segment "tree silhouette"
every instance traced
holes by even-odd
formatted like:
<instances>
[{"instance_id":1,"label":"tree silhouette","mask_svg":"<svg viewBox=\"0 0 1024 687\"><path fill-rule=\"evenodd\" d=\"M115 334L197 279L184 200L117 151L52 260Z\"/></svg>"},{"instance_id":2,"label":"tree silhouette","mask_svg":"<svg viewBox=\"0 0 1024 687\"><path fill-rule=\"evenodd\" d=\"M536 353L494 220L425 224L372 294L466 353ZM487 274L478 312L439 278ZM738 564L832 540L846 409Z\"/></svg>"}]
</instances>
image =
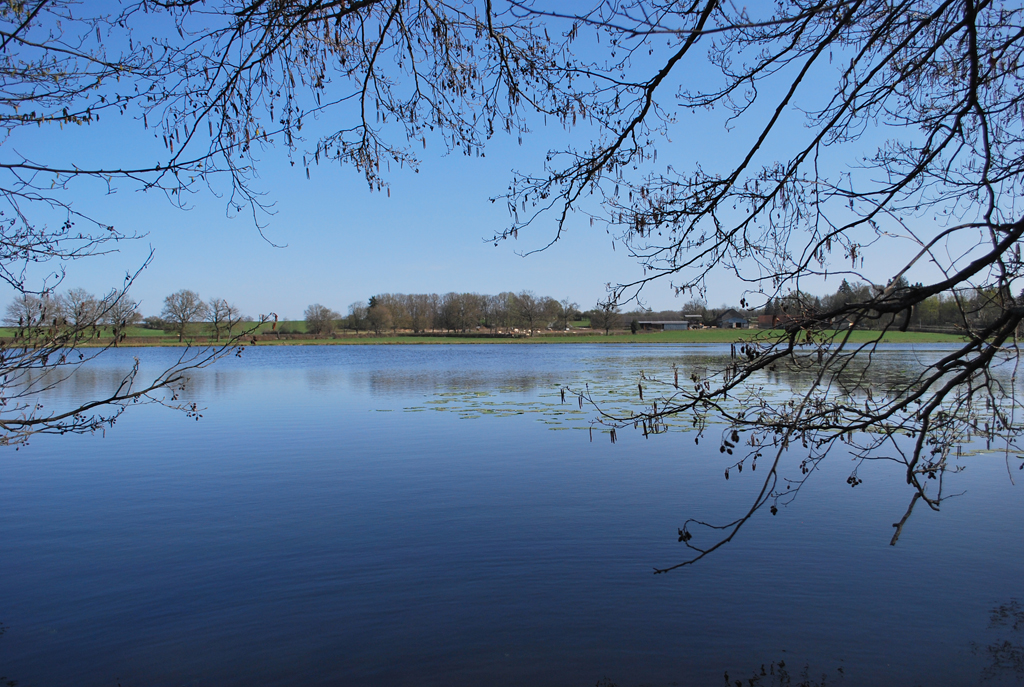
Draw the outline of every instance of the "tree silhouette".
<instances>
[{"instance_id":1,"label":"tree silhouette","mask_svg":"<svg viewBox=\"0 0 1024 687\"><path fill-rule=\"evenodd\" d=\"M1016 356L1016 337L1024 312L1018 295L1024 222L1021 214L1023 9L985 0L809 0L749 7L704 0L681 4L645 1L598 2L578 14L535 2L411 4L394 0L279 2L137 0L102 14L94 6L54 1L13 5L0 16L5 74L1 125L8 131L91 124L113 116L160 136L166 153L154 163L107 166L79 159L47 163L26 159L5 143L0 193L6 203L0 248L0 276L24 295L49 295L68 261L103 252L127 236L71 207L68 183L78 177L162 192L177 205L219 176L230 181L229 207L259 215L263 200L250 186L260 153L276 143L307 170L330 161L356 167L372 190L385 190L388 165L417 165L417 152L430 143L473 156L499 131L517 137L533 126L559 124L567 130L564 149L550 151L534 172L515 176L506 195L511 221L493 240L513 239L550 217L554 232L540 243L557 242L571 214L580 214L607 231L645 268L642 279L612 286L608 303L634 299L653 281L667 281L677 293L706 300L709 277L727 272L748 285L746 309L770 303L784 311L784 335L748 343L726 368L680 386L630 417L604 418L610 424L659 427L667 416L690 415L699 428L710 411L729 422L721 448L735 450L741 440L771 465L753 509L724 530L723 543L757 510L782 498L776 484L783 455L800 455L801 473L838 443L867 456L887 445L904 465L913 503L939 508L939 484L959 446L980 435L1015 452L1020 427L1017 396L996 370ZM965 343L882 393L874 393L867 372L884 331L907 327L916 308L941 294L956 306ZM739 413L730 404L764 371L793 364L808 374L808 391L791 405L754 405ZM806 295L827 275L867 285L842 302L825 304ZM711 157L695 163L668 142L681 131L691 140L729 138ZM24 267L35 261L59 265L43 284L27 284ZM867 324L878 334L865 343L850 336ZM879 277L871 262L904 258Z\"/></svg>"}]
</instances>

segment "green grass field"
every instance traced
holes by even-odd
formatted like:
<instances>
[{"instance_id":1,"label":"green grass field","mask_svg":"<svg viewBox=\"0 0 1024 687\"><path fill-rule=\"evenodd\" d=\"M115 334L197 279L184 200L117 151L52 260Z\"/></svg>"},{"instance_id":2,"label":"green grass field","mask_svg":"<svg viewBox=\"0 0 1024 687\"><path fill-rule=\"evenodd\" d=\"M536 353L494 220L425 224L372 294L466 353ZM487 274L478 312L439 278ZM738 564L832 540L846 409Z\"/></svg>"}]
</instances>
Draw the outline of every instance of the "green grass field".
<instances>
[{"instance_id":1,"label":"green grass field","mask_svg":"<svg viewBox=\"0 0 1024 687\"><path fill-rule=\"evenodd\" d=\"M164 346L179 345L177 333L138 327L127 327L124 333L127 338L121 346ZM110 345L112 333L109 328L104 327L99 329L99 336L89 341L86 347L103 346ZM16 328L6 327L0 327L0 340L12 340L16 332ZM213 342L213 335L208 336L205 330L201 332L197 330L192 337L205 343L207 338ZM235 333L242 331L242 327L235 327ZM222 333L222 340L228 337Z\"/></svg>"},{"instance_id":2,"label":"green grass field","mask_svg":"<svg viewBox=\"0 0 1024 687\"><path fill-rule=\"evenodd\" d=\"M617 332L607 336L602 333L575 329L571 332L539 332L531 337L492 336L485 334L453 335L421 335L407 334L375 336L364 333L339 332L336 337L316 338L301 336L305 331L305 322L301 321L278 322L276 329L269 323L261 324L257 333L259 345L321 345L416 344L570 343L658 344L675 343L726 343L771 338L782 333L770 330L713 329L639 333ZM175 333L131 326L126 332L127 338L120 346L181 346ZM962 341L962 337L945 334L918 332L888 332L883 339L887 343L930 343ZM859 330L851 333L851 343L873 342L878 332ZM196 329L190 339L193 344L205 345L213 342L213 337ZM109 345L110 330L100 330L100 337L89 342L91 346ZM15 332L14 328L0 328L0 339L11 339ZM243 331L242 327L236 327L235 332Z\"/></svg>"}]
</instances>

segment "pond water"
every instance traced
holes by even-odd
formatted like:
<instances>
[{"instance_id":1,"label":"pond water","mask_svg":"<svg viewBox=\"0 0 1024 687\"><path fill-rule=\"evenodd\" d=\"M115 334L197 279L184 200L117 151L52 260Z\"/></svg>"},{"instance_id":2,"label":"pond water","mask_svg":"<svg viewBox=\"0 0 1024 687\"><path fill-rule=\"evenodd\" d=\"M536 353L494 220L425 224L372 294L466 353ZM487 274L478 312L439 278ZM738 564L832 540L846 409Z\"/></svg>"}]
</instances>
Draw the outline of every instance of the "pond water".
<instances>
[{"instance_id":1,"label":"pond water","mask_svg":"<svg viewBox=\"0 0 1024 687\"><path fill-rule=\"evenodd\" d=\"M695 566L656 576L651 571L685 558L676 530L689 517L726 521L739 514L759 488L758 472L722 477L727 460L713 439L696 444L684 430L650 437L620 430L617 444L588 429L592 411L560 402L559 385L592 386L610 405L626 403L639 373L711 363L728 356L729 346L508 345L436 346L254 347L195 374L188 392L205 408L199 421L159 407L132 408L105 435L44 437L0 457L0 675L21 685L538 685L722 685L725 675L744 680L782 660L789 672L858 685L1016 684L1023 676L1024 612L1022 606L1024 486L1012 485L1003 455L973 455L950 488L964 492L936 513L918 507L894 548L888 541L911 496L898 467L875 462L860 469L863 485L848 488L849 457L832 455L789 507L756 515L735 541ZM106 389L138 354L145 370L160 370L180 353L172 348L112 351L53 394L52 404L68 402ZM885 350L883 361L891 367L919 365L929 347Z\"/></svg>"}]
</instances>

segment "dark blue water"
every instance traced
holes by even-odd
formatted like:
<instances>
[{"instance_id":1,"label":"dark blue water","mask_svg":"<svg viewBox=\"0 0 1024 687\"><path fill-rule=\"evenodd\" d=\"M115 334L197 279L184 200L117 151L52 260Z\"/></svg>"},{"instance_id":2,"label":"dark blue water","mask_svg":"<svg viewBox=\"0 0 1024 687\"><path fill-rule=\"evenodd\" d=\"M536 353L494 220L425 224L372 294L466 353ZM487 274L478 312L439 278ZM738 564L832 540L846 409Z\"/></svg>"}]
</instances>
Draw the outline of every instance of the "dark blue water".
<instances>
[{"instance_id":1,"label":"dark blue water","mask_svg":"<svg viewBox=\"0 0 1024 687\"><path fill-rule=\"evenodd\" d=\"M991 646L1024 643L1012 626L990 626L991 611L1022 597L1024 487L1011 484L1002 455L974 455L949 489L966 492L935 513L918 508L895 548L887 543L911 496L897 467L878 463L860 468L861 487L848 488L849 460L836 454L780 515L758 514L734 542L694 567L655 577L650 571L685 557L675 531L688 516L726 521L739 514L759 487L757 472L722 478L725 461L715 441L695 442L682 431L651 437L622 431L616 444L585 429L592 414L558 402L558 384L590 382L613 399L616 388L635 388L635 374L725 354L729 347L473 346L256 348L197 373L188 392L206 408L199 422L159 407L132 408L105 436L39 437L24 449L0 453L0 675L23 685L592 685L605 677L619 685L722 684L725 671L741 679L776 661L850 684L914 685L1017 683L1018 672L992 669ZM69 402L111 385L134 353L153 371L178 354L174 350L115 351L53 397L53 404ZM899 348L886 354L892 364L913 365L918 353Z\"/></svg>"}]
</instances>

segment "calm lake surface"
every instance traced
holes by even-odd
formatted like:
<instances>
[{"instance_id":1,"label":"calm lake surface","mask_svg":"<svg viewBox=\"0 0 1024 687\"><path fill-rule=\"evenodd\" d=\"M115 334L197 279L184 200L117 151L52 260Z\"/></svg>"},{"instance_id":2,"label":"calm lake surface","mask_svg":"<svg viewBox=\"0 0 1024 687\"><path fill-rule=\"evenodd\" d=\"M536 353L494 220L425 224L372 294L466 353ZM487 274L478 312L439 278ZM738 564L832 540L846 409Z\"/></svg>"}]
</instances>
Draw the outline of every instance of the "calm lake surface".
<instances>
[{"instance_id":1,"label":"calm lake surface","mask_svg":"<svg viewBox=\"0 0 1024 687\"><path fill-rule=\"evenodd\" d=\"M728 357L727 346L513 345L255 347L195 374L189 393L206 409L198 421L159 407L134 408L103 436L39 437L20 450L0 452L0 676L28 686L281 685L592 685L605 678L619 685L722 685L725 673L742 680L774 662L852 685L1018 684L1024 673L1000 666L999 647L1024 645L1024 626L1012 627L1024 597L1024 485L1010 483L1004 456L981 453L947 487L964 493L935 513L918 506L895 548L888 541L911 496L898 467L875 462L860 469L861 487L849 489L849 457L831 456L796 499L776 516L760 512L734 542L694 567L655 577L651 569L681 561L686 554L675 533L688 517L726 521L739 514L759 488L760 473L745 472L725 482L715 427L699 445L683 430L645 439L640 432L620 431L617 444L587 430L593 412L559 402L559 385L590 386L611 404L623 404L641 371L662 374ZM180 349L113 350L50 399L57 406L111 387L136 354L151 372L174 361ZM891 347L882 359L891 368L914 366L941 347ZM1008 622L992 622L993 609L1008 613Z\"/></svg>"}]
</instances>

